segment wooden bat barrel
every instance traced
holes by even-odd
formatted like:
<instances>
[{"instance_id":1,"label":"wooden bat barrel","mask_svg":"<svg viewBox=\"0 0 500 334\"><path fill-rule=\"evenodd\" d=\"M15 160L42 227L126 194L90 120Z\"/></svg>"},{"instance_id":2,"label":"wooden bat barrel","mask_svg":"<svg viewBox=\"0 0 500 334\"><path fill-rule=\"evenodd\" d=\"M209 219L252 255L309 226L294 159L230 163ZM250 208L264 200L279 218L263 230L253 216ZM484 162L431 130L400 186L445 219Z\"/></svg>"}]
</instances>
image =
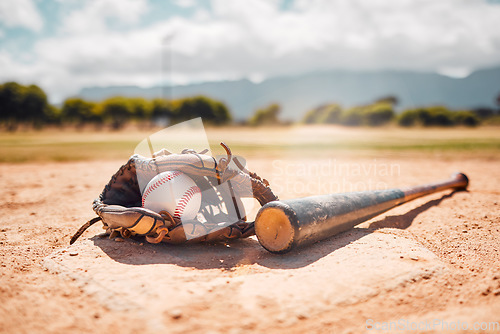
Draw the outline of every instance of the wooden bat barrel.
<instances>
[{"instance_id":1,"label":"wooden bat barrel","mask_svg":"<svg viewBox=\"0 0 500 334\"><path fill-rule=\"evenodd\" d=\"M467 176L462 173L455 173L450 180L419 186L406 188L322 195L288 200L269 202L260 209L257 215L255 223L255 231L260 244L267 250L273 253L285 253L297 247L314 243L347 230L390 209L419 197L448 189L466 189L469 182Z\"/></svg>"}]
</instances>

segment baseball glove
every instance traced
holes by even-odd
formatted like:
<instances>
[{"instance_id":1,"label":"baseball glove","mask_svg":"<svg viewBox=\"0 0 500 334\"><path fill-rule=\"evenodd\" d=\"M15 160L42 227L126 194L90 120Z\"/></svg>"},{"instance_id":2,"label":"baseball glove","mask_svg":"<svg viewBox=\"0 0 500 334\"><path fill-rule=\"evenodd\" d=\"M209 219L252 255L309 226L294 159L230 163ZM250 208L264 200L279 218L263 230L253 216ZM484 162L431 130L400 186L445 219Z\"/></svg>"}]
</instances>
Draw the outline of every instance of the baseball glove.
<instances>
[{"instance_id":1,"label":"baseball glove","mask_svg":"<svg viewBox=\"0 0 500 334\"><path fill-rule=\"evenodd\" d=\"M107 234L112 238L119 235L125 238L136 235L145 237L148 242L153 243L165 242L175 244L181 243L227 241L233 239L247 237L254 234L254 222L247 222L241 199L245 197L254 197L262 205L278 199L273 193L266 180L247 170L236 157L232 156L230 149L223 143L221 143L228 155L218 161L214 157L205 154L207 150L198 153L192 150L186 149L180 154L173 154L164 149L154 154L152 159L135 154L114 174L99 196L93 203L93 209L98 216L83 225L70 240L72 245L84 231L98 221L102 221ZM201 210L195 219L182 222L167 211L154 212L141 206L143 188L148 181L161 172L178 170L190 176L202 191Z\"/></svg>"}]
</instances>

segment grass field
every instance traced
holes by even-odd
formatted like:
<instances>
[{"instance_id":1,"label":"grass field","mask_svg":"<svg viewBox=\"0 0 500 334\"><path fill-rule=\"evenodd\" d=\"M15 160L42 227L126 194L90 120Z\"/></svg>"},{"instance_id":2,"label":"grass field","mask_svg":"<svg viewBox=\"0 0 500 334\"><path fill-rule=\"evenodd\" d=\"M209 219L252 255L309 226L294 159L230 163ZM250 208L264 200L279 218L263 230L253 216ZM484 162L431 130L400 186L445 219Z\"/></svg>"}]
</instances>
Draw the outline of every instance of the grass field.
<instances>
[{"instance_id":1,"label":"grass field","mask_svg":"<svg viewBox=\"0 0 500 334\"><path fill-rule=\"evenodd\" d=\"M234 153L248 156L313 155L379 155L383 154L394 155L423 155L436 154L442 157L458 154L477 157L492 158L500 158L500 127L481 127L472 129L460 128L444 129L440 128L420 129L386 128L349 128L333 126L293 126L292 127L264 128L232 127L206 129L207 137L214 154L224 153L217 146L220 141L224 141L232 148ZM125 159L134 153L135 146L149 135L159 130L147 130L129 129L116 132L104 131L76 131L72 129L49 129L42 131L25 131L13 133L0 132L0 162L11 162L15 163L32 162ZM190 134L181 135L173 134L171 138L165 138L165 146L172 144L190 146Z\"/></svg>"}]
</instances>

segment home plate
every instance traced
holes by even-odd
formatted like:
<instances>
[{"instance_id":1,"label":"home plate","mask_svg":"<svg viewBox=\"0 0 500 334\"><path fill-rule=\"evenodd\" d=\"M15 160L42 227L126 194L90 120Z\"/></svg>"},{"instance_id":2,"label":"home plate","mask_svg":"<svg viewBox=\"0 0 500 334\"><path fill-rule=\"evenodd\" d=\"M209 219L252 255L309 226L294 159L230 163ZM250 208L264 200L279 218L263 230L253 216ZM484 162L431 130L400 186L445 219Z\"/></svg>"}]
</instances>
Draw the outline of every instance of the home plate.
<instances>
[{"instance_id":1,"label":"home plate","mask_svg":"<svg viewBox=\"0 0 500 334\"><path fill-rule=\"evenodd\" d=\"M111 310L130 313L141 319L146 326L153 330L166 329L166 323L159 316L175 310L186 313L205 312L199 305L208 305L212 308L220 308L220 312L236 311L240 314L251 312L253 318L266 317L270 309L285 316L301 314L312 316L336 305L346 305L359 302L379 294L444 272L447 268L435 255L411 238L411 234L406 231L386 229L377 231L360 228L356 228L329 239L285 255L273 255L262 248L254 237L237 241L229 245L222 244L212 245L203 244L193 245L144 244L139 240L126 240L122 242L94 237L90 239L83 238L71 246L57 251L43 260L42 265L50 271L73 280L87 293Z\"/></svg>"}]
</instances>

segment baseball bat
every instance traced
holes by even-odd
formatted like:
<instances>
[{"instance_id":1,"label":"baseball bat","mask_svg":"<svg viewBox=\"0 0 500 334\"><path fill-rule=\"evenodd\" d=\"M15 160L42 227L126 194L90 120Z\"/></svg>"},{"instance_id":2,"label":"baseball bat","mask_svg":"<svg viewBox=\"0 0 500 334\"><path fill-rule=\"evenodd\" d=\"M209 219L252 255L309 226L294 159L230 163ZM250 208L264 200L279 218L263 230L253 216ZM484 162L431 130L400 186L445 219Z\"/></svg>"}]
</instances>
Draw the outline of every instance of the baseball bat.
<instances>
[{"instance_id":1,"label":"baseball bat","mask_svg":"<svg viewBox=\"0 0 500 334\"><path fill-rule=\"evenodd\" d=\"M414 199L448 189L463 190L467 188L469 181L466 175L462 173L455 173L449 180L407 188L356 192L324 195L270 202L265 205L259 210L255 222L255 232L260 243L267 251L274 253L286 253L297 247L311 244L350 229L359 224L393 208Z\"/></svg>"}]
</instances>

